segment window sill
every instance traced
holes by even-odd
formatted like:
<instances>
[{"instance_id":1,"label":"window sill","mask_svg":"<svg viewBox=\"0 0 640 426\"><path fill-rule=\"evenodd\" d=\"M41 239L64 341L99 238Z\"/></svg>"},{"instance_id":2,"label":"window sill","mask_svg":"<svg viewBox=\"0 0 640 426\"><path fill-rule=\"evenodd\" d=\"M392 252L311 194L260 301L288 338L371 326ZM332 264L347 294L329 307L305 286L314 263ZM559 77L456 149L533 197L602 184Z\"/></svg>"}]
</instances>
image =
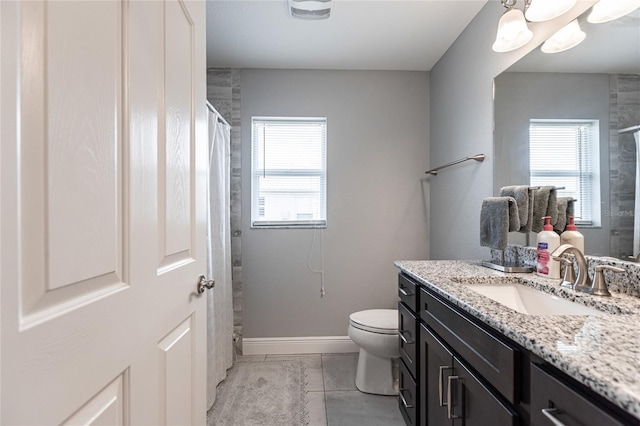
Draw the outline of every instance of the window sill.
<instances>
[{"instance_id":1,"label":"window sill","mask_svg":"<svg viewBox=\"0 0 640 426\"><path fill-rule=\"evenodd\" d=\"M322 222L293 223L282 222L280 223L252 223L251 229L326 229L328 225L324 221Z\"/></svg>"}]
</instances>

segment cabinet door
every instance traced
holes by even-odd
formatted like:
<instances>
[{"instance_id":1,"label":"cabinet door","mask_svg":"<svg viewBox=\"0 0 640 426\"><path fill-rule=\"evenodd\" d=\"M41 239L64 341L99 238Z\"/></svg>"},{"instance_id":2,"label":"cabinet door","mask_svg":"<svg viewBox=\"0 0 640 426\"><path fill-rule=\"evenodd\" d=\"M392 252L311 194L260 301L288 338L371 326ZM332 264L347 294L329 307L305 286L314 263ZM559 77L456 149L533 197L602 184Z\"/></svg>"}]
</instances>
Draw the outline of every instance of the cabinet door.
<instances>
[{"instance_id":1,"label":"cabinet door","mask_svg":"<svg viewBox=\"0 0 640 426\"><path fill-rule=\"evenodd\" d=\"M453 355L425 324L420 324L420 362L421 368L420 387L421 391L420 402L420 417L425 424L438 426L443 425L451 425L452 421L447 418L447 408L446 385L448 378L453 372Z\"/></svg>"},{"instance_id":2,"label":"cabinet door","mask_svg":"<svg viewBox=\"0 0 640 426\"><path fill-rule=\"evenodd\" d=\"M497 393L489 388L462 362L454 355L453 366L453 374L447 378L446 395L448 406L448 416L452 418L455 426L485 426L489 425L496 426L515 426L520 424L519 414Z\"/></svg>"}]
</instances>

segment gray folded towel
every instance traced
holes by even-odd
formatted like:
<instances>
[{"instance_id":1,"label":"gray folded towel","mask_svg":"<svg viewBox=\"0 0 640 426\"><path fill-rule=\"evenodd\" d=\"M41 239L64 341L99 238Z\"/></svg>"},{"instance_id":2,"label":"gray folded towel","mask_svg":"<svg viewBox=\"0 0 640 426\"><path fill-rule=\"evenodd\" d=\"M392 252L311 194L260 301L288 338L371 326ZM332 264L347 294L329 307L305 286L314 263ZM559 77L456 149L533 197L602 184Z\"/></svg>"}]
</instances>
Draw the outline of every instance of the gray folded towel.
<instances>
[{"instance_id":1,"label":"gray folded towel","mask_svg":"<svg viewBox=\"0 0 640 426\"><path fill-rule=\"evenodd\" d=\"M510 230L517 231L520 227L516 200L512 197L488 197L483 200L481 211L480 226L480 242L481 246L502 250L506 248L508 241L508 234Z\"/></svg>"},{"instance_id":2,"label":"gray folded towel","mask_svg":"<svg viewBox=\"0 0 640 426\"><path fill-rule=\"evenodd\" d=\"M525 185L518 185L516 186L506 186L500 189L500 197L505 196L512 197L515 199L518 211L518 215L520 223L520 228L516 231L525 233L529 222L530 210L529 204L530 198L530 194L529 187Z\"/></svg>"},{"instance_id":3,"label":"gray folded towel","mask_svg":"<svg viewBox=\"0 0 640 426\"><path fill-rule=\"evenodd\" d=\"M557 197L557 208L558 212L557 221L554 226L554 230L559 233L561 233L565 230L568 219L567 212L568 208L568 204L571 199L570 197Z\"/></svg>"},{"instance_id":4,"label":"gray folded towel","mask_svg":"<svg viewBox=\"0 0 640 426\"><path fill-rule=\"evenodd\" d=\"M549 186L549 196L546 216L550 216L550 221L551 225L555 225L558 219L557 191L556 191L555 187Z\"/></svg>"},{"instance_id":5,"label":"gray folded towel","mask_svg":"<svg viewBox=\"0 0 640 426\"><path fill-rule=\"evenodd\" d=\"M549 199L549 194L552 187L548 186L543 186L533 191L534 195L533 212L533 216L532 220L531 231L537 233L542 231L544 223L543 217L549 215L547 214Z\"/></svg>"}]
</instances>

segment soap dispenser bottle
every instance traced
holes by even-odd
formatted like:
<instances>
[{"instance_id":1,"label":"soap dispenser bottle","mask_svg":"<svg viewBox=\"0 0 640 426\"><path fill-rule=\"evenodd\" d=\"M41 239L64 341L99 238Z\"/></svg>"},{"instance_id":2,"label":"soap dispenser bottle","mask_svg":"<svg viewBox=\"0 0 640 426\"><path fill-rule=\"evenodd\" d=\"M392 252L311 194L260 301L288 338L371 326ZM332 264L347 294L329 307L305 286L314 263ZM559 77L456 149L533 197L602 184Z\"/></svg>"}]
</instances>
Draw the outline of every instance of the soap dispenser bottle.
<instances>
[{"instance_id":1,"label":"soap dispenser bottle","mask_svg":"<svg viewBox=\"0 0 640 426\"><path fill-rule=\"evenodd\" d=\"M574 221L574 217L570 216L569 219L569 223L566 227L566 229L560 236L561 244L570 244L577 248L580 252L584 254L584 238L582 234L578 231Z\"/></svg>"},{"instance_id":2,"label":"soap dispenser bottle","mask_svg":"<svg viewBox=\"0 0 640 426\"><path fill-rule=\"evenodd\" d=\"M549 278L560 278L560 263L551 259L551 254L560 246L560 238L557 233L553 231L553 227L550 222L550 216L543 217L545 223L542 231L537 236L537 252L536 271L538 275Z\"/></svg>"}]
</instances>

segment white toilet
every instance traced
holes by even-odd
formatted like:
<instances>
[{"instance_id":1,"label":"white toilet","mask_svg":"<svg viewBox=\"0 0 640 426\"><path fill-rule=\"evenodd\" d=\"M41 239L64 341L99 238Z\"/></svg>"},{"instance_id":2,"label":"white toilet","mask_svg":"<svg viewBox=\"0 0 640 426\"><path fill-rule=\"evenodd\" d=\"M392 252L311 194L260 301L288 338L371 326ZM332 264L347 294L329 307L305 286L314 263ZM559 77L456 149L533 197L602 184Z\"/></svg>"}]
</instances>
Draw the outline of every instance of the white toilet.
<instances>
[{"instance_id":1,"label":"white toilet","mask_svg":"<svg viewBox=\"0 0 640 426\"><path fill-rule=\"evenodd\" d=\"M394 395L398 394L397 385L397 373L399 352L398 331L398 311L394 309L375 309L356 312L350 315L350 322L348 330L349 337L360 347L356 378L356 386L361 392L383 395Z\"/></svg>"}]
</instances>

